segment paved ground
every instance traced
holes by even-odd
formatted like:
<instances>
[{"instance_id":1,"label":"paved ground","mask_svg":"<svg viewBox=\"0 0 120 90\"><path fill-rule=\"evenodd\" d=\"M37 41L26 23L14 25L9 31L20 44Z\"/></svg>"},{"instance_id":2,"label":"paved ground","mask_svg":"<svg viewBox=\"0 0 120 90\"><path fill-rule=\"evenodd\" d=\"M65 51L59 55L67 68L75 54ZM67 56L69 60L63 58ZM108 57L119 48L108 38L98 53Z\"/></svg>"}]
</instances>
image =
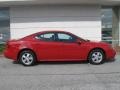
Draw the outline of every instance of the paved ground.
<instances>
[{"instance_id":1,"label":"paved ground","mask_svg":"<svg viewBox=\"0 0 120 90\"><path fill-rule=\"evenodd\" d=\"M17 64L13 64L11 60L6 59L3 57L0 58L0 90L120 90L120 56L116 56L117 60L114 62L104 63L106 64L95 66L97 65L92 65L85 63L60 63L62 64L56 63L45 63L39 64L35 66L31 67L25 67L21 65Z\"/></svg>"}]
</instances>

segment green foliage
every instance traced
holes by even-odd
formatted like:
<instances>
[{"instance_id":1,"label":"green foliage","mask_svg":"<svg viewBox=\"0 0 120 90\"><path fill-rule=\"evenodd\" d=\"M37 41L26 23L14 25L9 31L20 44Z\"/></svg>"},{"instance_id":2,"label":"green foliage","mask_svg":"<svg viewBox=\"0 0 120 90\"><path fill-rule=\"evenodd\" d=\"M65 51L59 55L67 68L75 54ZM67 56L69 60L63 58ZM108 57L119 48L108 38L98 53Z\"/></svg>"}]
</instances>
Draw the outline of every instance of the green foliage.
<instances>
[{"instance_id":1,"label":"green foliage","mask_svg":"<svg viewBox=\"0 0 120 90\"><path fill-rule=\"evenodd\" d=\"M0 54L2 54L5 48L5 44L0 44Z\"/></svg>"}]
</instances>

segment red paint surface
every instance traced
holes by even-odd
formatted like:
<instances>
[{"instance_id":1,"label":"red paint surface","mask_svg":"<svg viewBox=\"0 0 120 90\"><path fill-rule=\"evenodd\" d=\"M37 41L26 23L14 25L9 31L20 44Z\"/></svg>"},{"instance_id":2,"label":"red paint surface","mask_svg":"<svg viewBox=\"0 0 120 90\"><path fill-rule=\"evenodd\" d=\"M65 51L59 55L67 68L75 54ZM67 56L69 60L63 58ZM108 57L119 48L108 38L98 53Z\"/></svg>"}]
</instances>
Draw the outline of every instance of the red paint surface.
<instances>
[{"instance_id":1,"label":"red paint surface","mask_svg":"<svg viewBox=\"0 0 120 90\"><path fill-rule=\"evenodd\" d=\"M21 50L25 49L29 49L31 50L36 54L38 62L39 61L74 61L87 60L88 54L89 56L90 51L96 48L98 48L104 50L106 57L106 59L113 59L115 57L116 53L115 51L109 44L101 42L82 41L78 37L68 32L58 31L46 31L42 32L36 33L21 39L17 40L12 40L7 42L6 48L4 53L5 57L6 57L13 60L17 60L18 55ZM72 35L76 37L77 38L76 42L71 43L61 42L52 41L46 42L48 41L37 40L35 37L36 35L41 33L45 33L46 32L58 32L67 33ZM81 43L78 43L79 42Z\"/></svg>"}]
</instances>

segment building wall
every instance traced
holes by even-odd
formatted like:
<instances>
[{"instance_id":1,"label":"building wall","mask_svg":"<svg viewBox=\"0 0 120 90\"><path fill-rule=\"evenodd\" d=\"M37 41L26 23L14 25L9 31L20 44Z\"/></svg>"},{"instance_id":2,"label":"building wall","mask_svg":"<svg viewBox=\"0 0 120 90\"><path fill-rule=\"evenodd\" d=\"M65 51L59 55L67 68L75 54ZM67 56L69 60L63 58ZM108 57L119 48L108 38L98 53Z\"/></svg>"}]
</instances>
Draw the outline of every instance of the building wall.
<instances>
[{"instance_id":1,"label":"building wall","mask_svg":"<svg viewBox=\"0 0 120 90\"><path fill-rule=\"evenodd\" d=\"M112 12L112 18L113 16L112 25L112 41L113 39L112 44L113 46L117 46L120 45L119 42L119 25L120 27L119 22L119 10L120 12L119 7L113 7Z\"/></svg>"},{"instance_id":2,"label":"building wall","mask_svg":"<svg viewBox=\"0 0 120 90\"><path fill-rule=\"evenodd\" d=\"M10 8L10 25L11 35L11 39L15 39L20 38L33 33L46 30L62 30L71 32L77 35L86 39L95 40L101 41L101 10L100 6L84 5L80 5L82 6L16 6Z\"/></svg>"}]
</instances>

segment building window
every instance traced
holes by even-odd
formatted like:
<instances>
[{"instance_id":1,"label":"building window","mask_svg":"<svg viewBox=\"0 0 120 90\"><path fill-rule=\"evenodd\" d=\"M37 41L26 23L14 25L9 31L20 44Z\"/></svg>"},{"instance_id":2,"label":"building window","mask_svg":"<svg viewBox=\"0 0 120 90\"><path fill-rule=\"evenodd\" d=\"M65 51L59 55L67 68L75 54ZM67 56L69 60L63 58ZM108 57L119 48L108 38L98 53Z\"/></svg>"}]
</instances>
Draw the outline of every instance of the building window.
<instances>
[{"instance_id":1,"label":"building window","mask_svg":"<svg viewBox=\"0 0 120 90\"><path fill-rule=\"evenodd\" d=\"M102 8L102 41L112 44L112 8Z\"/></svg>"},{"instance_id":2,"label":"building window","mask_svg":"<svg viewBox=\"0 0 120 90\"><path fill-rule=\"evenodd\" d=\"M8 39L9 41L10 35L10 19L9 12L9 8L0 8L0 44L3 43L5 43Z\"/></svg>"}]
</instances>

